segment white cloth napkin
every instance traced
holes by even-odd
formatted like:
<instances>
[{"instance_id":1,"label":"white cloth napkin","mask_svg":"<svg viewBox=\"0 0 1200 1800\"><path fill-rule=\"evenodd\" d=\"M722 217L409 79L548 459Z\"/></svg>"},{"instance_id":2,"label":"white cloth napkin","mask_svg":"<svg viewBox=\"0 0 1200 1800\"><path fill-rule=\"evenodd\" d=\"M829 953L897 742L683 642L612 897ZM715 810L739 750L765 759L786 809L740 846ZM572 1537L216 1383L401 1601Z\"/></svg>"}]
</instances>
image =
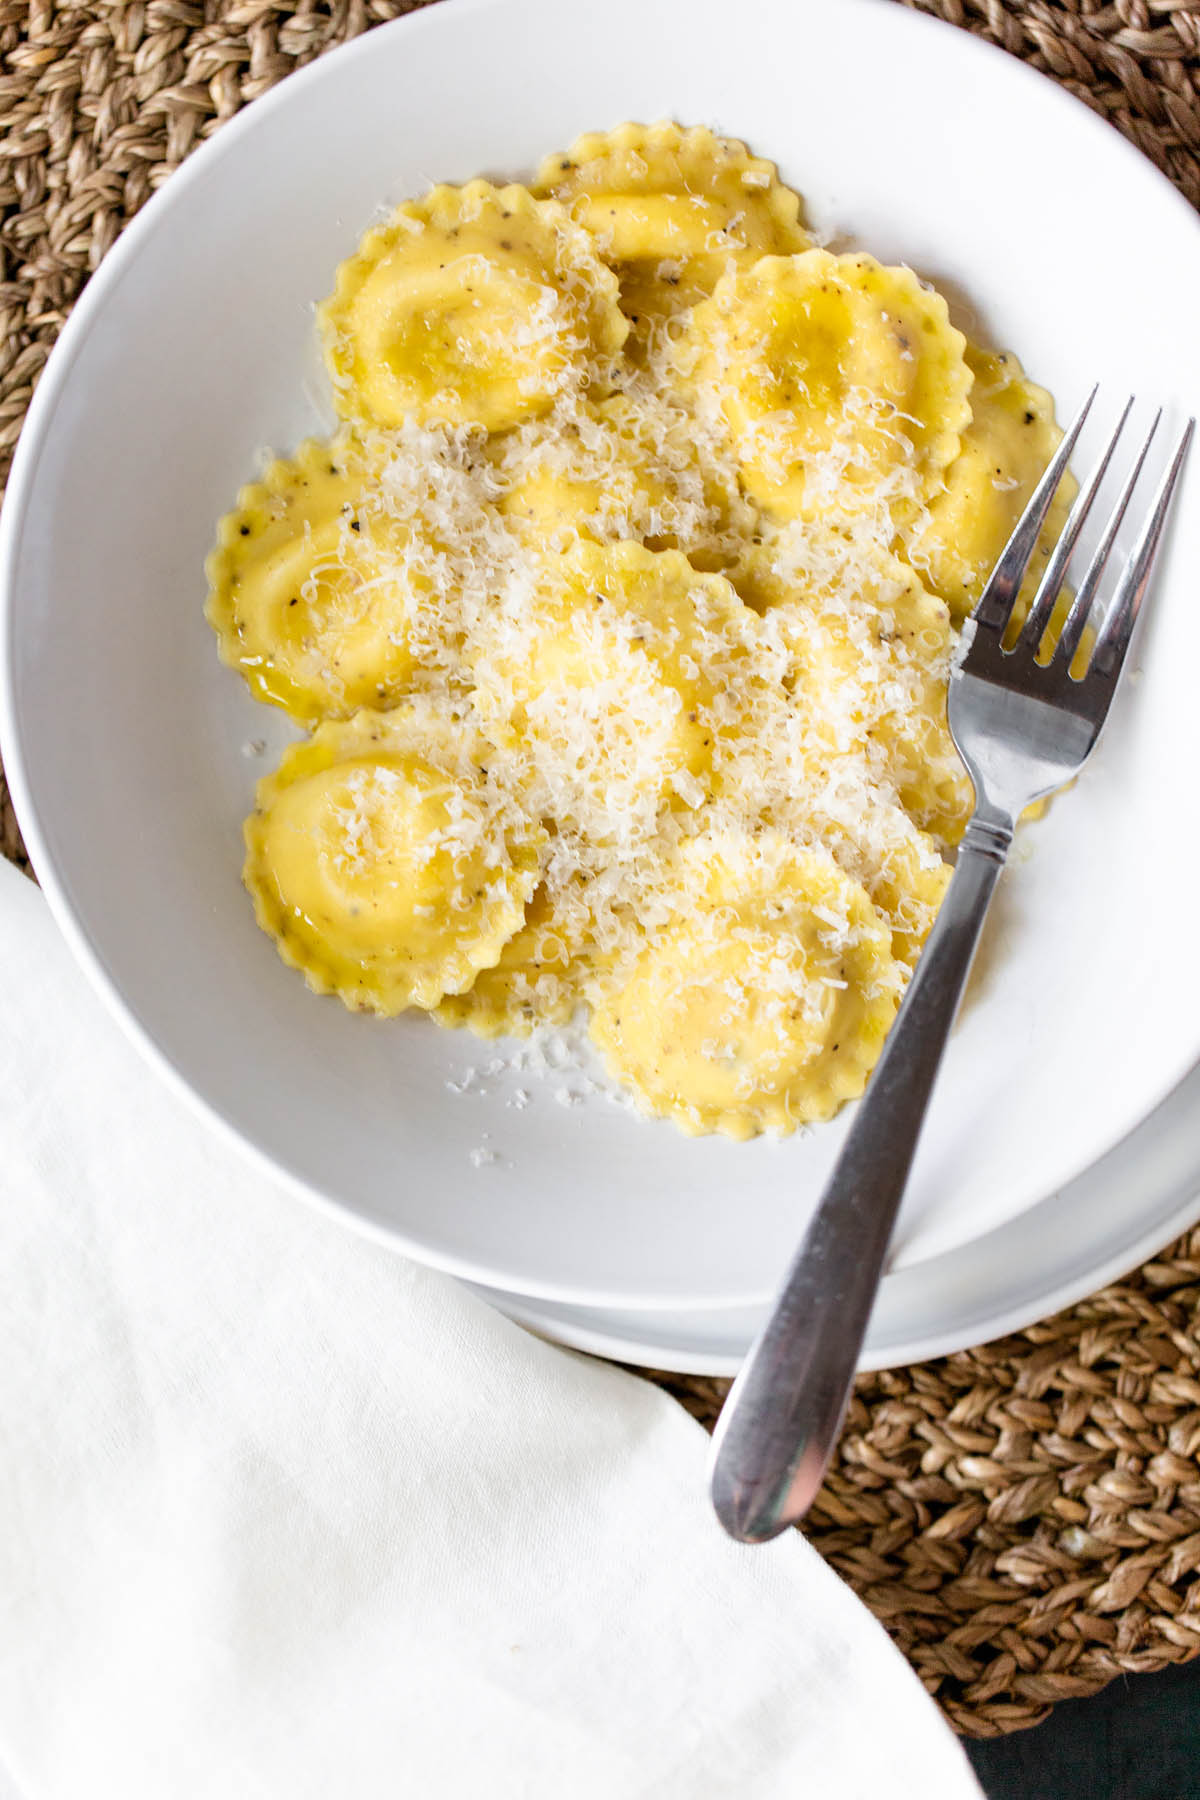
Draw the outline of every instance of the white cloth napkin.
<instances>
[{"instance_id":1,"label":"white cloth napkin","mask_svg":"<svg viewBox=\"0 0 1200 1800\"><path fill-rule=\"evenodd\" d=\"M25 1800L364 1800L408 1794L426 1800L623 1800L796 1799L964 1800L980 1794L959 1747L880 1626L797 1533L757 1550L729 1544L707 1510L704 1433L670 1398L641 1380L534 1340L460 1288L322 1217L251 1170L144 1066L77 972L36 888L5 866L0 884L0 1756Z\"/></svg>"}]
</instances>

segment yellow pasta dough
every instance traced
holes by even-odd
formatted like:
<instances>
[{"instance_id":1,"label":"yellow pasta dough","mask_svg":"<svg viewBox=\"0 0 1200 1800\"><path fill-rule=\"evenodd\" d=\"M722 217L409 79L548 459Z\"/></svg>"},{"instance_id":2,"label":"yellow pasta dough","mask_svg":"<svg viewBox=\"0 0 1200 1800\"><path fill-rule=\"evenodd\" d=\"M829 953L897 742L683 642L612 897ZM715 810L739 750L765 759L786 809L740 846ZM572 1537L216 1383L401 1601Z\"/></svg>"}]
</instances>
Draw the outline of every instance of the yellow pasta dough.
<instances>
[{"instance_id":1,"label":"yellow pasta dough","mask_svg":"<svg viewBox=\"0 0 1200 1800\"><path fill-rule=\"evenodd\" d=\"M505 439L498 457L503 490L502 511L536 541L562 548L578 535L599 541L638 540L651 549L681 549L698 568L718 568L733 554L741 533L753 528L753 515L725 470L700 456L686 411L665 402L633 404L627 396L617 395L573 415L552 441L534 429Z\"/></svg>"},{"instance_id":2,"label":"yellow pasta dough","mask_svg":"<svg viewBox=\"0 0 1200 1800\"><path fill-rule=\"evenodd\" d=\"M876 779L890 784L913 821L950 844L958 841L970 815L974 792L950 735L946 718L946 690L951 648L950 621L946 603L927 593L912 570L885 551L857 549L836 533L812 526L799 546L793 536L779 538L781 566L772 566L770 541L751 555L752 586L774 632L779 633L790 664L787 679L796 703L811 722L814 756L864 747L874 762Z\"/></svg>"},{"instance_id":3,"label":"yellow pasta dough","mask_svg":"<svg viewBox=\"0 0 1200 1800\"><path fill-rule=\"evenodd\" d=\"M908 269L813 247L775 166L705 128L663 123L590 134L541 164L534 190L475 181L403 203L340 267L319 326L341 428L328 444L309 440L240 493L208 561L208 613L223 660L310 732L261 784L246 829L245 879L261 926L314 990L382 1015L416 1008L489 1039L585 1022L608 1067L646 1113L738 1139L826 1118L862 1090L945 893L974 794L948 730L945 700L957 633L1060 436L1051 400L1011 356L968 346L940 296ZM1073 489L1066 484L1038 549L1045 564ZM1045 645L1062 630L1064 591Z\"/></svg>"},{"instance_id":4,"label":"yellow pasta dough","mask_svg":"<svg viewBox=\"0 0 1200 1800\"><path fill-rule=\"evenodd\" d=\"M1062 437L1049 393L1026 378L1012 353L995 354L969 345L964 356L974 378L971 390L971 419L963 433L959 455L945 470L943 490L935 494L917 527L906 535L903 551L929 587L947 601L956 620L968 615L981 597L984 585ZM1059 485L1027 582L1032 589L1060 534L1077 487L1069 474Z\"/></svg>"},{"instance_id":5,"label":"yellow pasta dough","mask_svg":"<svg viewBox=\"0 0 1200 1800\"><path fill-rule=\"evenodd\" d=\"M336 402L344 417L395 427L408 418L502 430L545 411L562 392L603 380L629 329L617 304L617 280L593 252L591 239L553 202L538 202L516 184L499 189L479 180L463 188L437 187L423 200L399 206L389 223L368 233L354 256L339 269L334 293L321 308L321 323Z\"/></svg>"},{"instance_id":6,"label":"yellow pasta dough","mask_svg":"<svg viewBox=\"0 0 1200 1800\"><path fill-rule=\"evenodd\" d=\"M291 460L272 461L262 481L242 490L237 508L220 523L217 547L209 558L209 619L217 633L221 658L243 675L256 697L274 703L302 722L346 716L365 705L387 707L404 689L415 665L409 627L413 606L429 586L402 553L415 527L381 517L373 499L371 460L355 442L343 436L330 444L308 441Z\"/></svg>"},{"instance_id":7,"label":"yellow pasta dough","mask_svg":"<svg viewBox=\"0 0 1200 1800\"><path fill-rule=\"evenodd\" d=\"M582 998L590 966L589 945L576 914L558 909L543 885L529 903L523 927L507 942L496 965L481 972L467 991L445 997L433 1011L439 1023L450 1026L466 1026L485 1038L508 1034L527 1036L538 1026L562 1024L569 1020Z\"/></svg>"},{"instance_id":8,"label":"yellow pasta dough","mask_svg":"<svg viewBox=\"0 0 1200 1800\"><path fill-rule=\"evenodd\" d=\"M584 134L566 151L548 156L539 169L535 191L560 198L589 230L620 275L623 306L632 323L634 345L644 345L661 325L708 294L729 265L770 253L788 254L808 247L810 240L801 224L799 196L779 182L774 165L750 154L741 142L716 136L704 127L684 130L669 121L647 127L628 123L611 132Z\"/></svg>"},{"instance_id":9,"label":"yellow pasta dough","mask_svg":"<svg viewBox=\"0 0 1200 1800\"><path fill-rule=\"evenodd\" d=\"M637 420L627 421L619 395L595 407L587 407L568 422L560 439L550 442L536 433L504 441L501 452L502 511L537 541L566 548L574 537L583 536L599 541L637 538L655 548L675 547L664 542L663 515L672 500L670 479L637 429Z\"/></svg>"},{"instance_id":10,"label":"yellow pasta dough","mask_svg":"<svg viewBox=\"0 0 1200 1800\"><path fill-rule=\"evenodd\" d=\"M830 518L928 498L959 451L961 435L970 418L968 398L972 378L964 357L965 339L950 324L945 301L904 268L885 267L864 254L837 256L820 249L787 258L769 257L724 275L711 299L697 306L676 357L682 377L726 422L748 492L776 518Z\"/></svg>"},{"instance_id":11,"label":"yellow pasta dough","mask_svg":"<svg viewBox=\"0 0 1200 1800\"><path fill-rule=\"evenodd\" d=\"M897 963L909 969L914 967L935 920L953 872L939 852L934 840L914 827L905 814L884 819L863 842L852 842L826 822L825 833L834 857L847 872L860 881L891 933L891 953Z\"/></svg>"},{"instance_id":12,"label":"yellow pasta dough","mask_svg":"<svg viewBox=\"0 0 1200 1800\"><path fill-rule=\"evenodd\" d=\"M476 695L484 727L507 745L524 745L547 792L546 805L600 839L620 830L626 815L647 802L652 812L674 799L695 807L707 791L715 734L722 728L722 694L748 672L740 601L722 576L697 572L677 551L653 552L633 542L602 545L581 541L569 552L540 564L534 593L520 595L516 611L496 610L481 623L474 642Z\"/></svg>"},{"instance_id":13,"label":"yellow pasta dough","mask_svg":"<svg viewBox=\"0 0 1200 1800\"><path fill-rule=\"evenodd\" d=\"M261 925L274 938L281 955L318 993L336 993L350 1006L389 1015L413 1006L428 1008L469 986L480 970L496 964L508 940L521 929L538 877L537 834L520 827L487 780L469 736L457 722L417 704L386 715L363 710L348 722L328 723L286 752L278 770L259 785L256 809L247 821L245 878Z\"/></svg>"},{"instance_id":14,"label":"yellow pasta dough","mask_svg":"<svg viewBox=\"0 0 1200 1800\"><path fill-rule=\"evenodd\" d=\"M675 919L637 954L622 980L596 1001L591 1032L614 1075L630 1086L645 1111L672 1118L688 1132L720 1131L736 1139L830 1117L842 1102L861 1093L893 1016L901 983L890 953L890 933L865 894L826 854L798 849L784 838L767 835L746 843L692 844Z\"/></svg>"}]
</instances>

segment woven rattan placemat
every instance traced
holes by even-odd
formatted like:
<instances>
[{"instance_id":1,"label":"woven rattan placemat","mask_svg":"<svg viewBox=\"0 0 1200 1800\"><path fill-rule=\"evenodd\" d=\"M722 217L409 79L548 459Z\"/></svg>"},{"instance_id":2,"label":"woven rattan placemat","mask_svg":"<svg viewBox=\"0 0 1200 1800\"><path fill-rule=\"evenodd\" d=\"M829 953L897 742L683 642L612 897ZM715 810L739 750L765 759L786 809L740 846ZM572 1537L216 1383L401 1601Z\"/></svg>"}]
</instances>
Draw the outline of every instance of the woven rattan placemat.
<instances>
[{"instance_id":1,"label":"woven rattan placemat","mask_svg":"<svg viewBox=\"0 0 1200 1800\"><path fill-rule=\"evenodd\" d=\"M988 1736L1034 1723L1054 1701L1092 1692L1120 1672L1152 1670L1200 1652L1200 1230L1122 1283L1035 1328L969 1353L861 1379L837 1461L808 1526L811 1537L883 1621L962 1733ZM92 0L0 0L0 277L0 475L53 340L82 285L129 218L189 151L248 100L334 45L413 8L409 0ZM1113 122L1200 205L1200 0L917 0L922 9L990 38L1051 75ZM698 1378L656 1377L708 1423L715 1416L725 1385ZM18 831L0 777L0 851L23 862Z\"/></svg>"}]
</instances>

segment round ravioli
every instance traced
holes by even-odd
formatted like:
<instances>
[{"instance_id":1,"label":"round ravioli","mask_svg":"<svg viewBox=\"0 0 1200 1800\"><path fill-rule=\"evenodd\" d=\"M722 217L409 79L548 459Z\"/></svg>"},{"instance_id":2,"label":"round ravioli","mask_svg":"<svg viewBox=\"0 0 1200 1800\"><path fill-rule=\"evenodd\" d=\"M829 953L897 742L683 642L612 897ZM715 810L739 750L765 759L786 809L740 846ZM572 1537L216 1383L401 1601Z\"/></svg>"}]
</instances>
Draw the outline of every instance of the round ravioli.
<instances>
[{"instance_id":1,"label":"round ravioli","mask_svg":"<svg viewBox=\"0 0 1200 1800\"><path fill-rule=\"evenodd\" d=\"M481 972L467 991L444 998L433 1012L440 1024L468 1028L484 1039L504 1035L528 1036L538 1025L567 1023L580 1001L589 968L586 908L557 905L544 884L530 900L523 927L509 940L495 966Z\"/></svg>"},{"instance_id":2,"label":"round ravioli","mask_svg":"<svg viewBox=\"0 0 1200 1800\"><path fill-rule=\"evenodd\" d=\"M916 964L938 914L954 871L942 857L934 841L919 830L909 839L887 846L882 853L868 860L875 864L865 875L864 885L874 905L890 926L893 958L910 969Z\"/></svg>"},{"instance_id":3,"label":"round ravioli","mask_svg":"<svg viewBox=\"0 0 1200 1800\"><path fill-rule=\"evenodd\" d=\"M722 414L749 494L776 519L847 517L922 501L937 489L970 417L968 398L972 377L964 359L965 338L951 326L945 301L905 268L882 266L869 256L812 250L789 258L769 257L723 276L710 300L698 306L674 355L678 373L706 411Z\"/></svg>"},{"instance_id":4,"label":"round ravioli","mask_svg":"<svg viewBox=\"0 0 1200 1800\"><path fill-rule=\"evenodd\" d=\"M646 1112L671 1118L690 1133L718 1131L739 1139L830 1117L845 1100L860 1096L894 1015L901 978L890 952L890 934L862 887L848 878L826 853L800 849L781 835L738 841L695 841L687 848L676 917L641 950L612 989L597 998L590 1031L613 1073L630 1087Z\"/></svg>"},{"instance_id":5,"label":"round ravioli","mask_svg":"<svg viewBox=\"0 0 1200 1800\"><path fill-rule=\"evenodd\" d=\"M349 1007L389 1015L413 1006L428 1008L471 985L480 970L495 965L508 941L524 925L526 905L538 881L538 846L534 830L522 825L492 780L473 734L438 711L414 704L387 715L364 710L346 722L329 722L286 751L277 771L259 783L256 808L244 825L247 854L244 875L260 924L275 940L281 956L319 993L336 993Z\"/></svg>"},{"instance_id":6,"label":"round ravioli","mask_svg":"<svg viewBox=\"0 0 1200 1800\"><path fill-rule=\"evenodd\" d=\"M206 564L210 587L207 612L223 660L242 674L256 698L275 704L302 722L347 715L366 705L381 709L393 704L409 683L415 661L410 629L414 608L431 588L416 566L434 553L431 546L414 544L420 527L384 516L378 505L378 471L360 445L343 437L330 444L306 441L293 459L273 461L261 482L242 489L237 507L220 522L217 545Z\"/></svg>"},{"instance_id":7,"label":"round ravioli","mask_svg":"<svg viewBox=\"0 0 1200 1800\"><path fill-rule=\"evenodd\" d=\"M536 430L514 434L502 443L497 465L504 491L500 510L538 543L564 549L578 536L598 541L653 540L652 548L671 547L661 542L664 511L671 505L670 476L648 446L627 401L618 395L600 405L580 408L551 439Z\"/></svg>"},{"instance_id":8,"label":"round ravioli","mask_svg":"<svg viewBox=\"0 0 1200 1800\"><path fill-rule=\"evenodd\" d=\"M891 952L897 963L908 969L914 967L936 918L953 873L933 839L918 829L904 812L878 800L866 808L856 808L855 831L848 830L843 822L818 818L818 832L841 867L862 885L891 932Z\"/></svg>"},{"instance_id":9,"label":"round ravioli","mask_svg":"<svg viewBox=\"0 0 1200 1800\"><path fill-rule=\"evenodd\" d=\"M996 354L968 345L965 356L974 379L970 397L971 419L962 435L960 453L944 472L943 488L931 499L928 511L903 538L903 553L919 572L928 587L945 599L956 619L966 616L976 605L991 572L1062 437L1049 393L1026 378L1017 359L1009 352ZM1032 592L1064 525L1078 486L1068 474L1058 488L1026 583Z\"/></svg>"},{"instance_id":10,"label":"round ravioli","mask_svg":"<svg viewBox=\"0 0 1200 1800\"><path fill-rule=\"evenodd\" d=\"M779 182L774 164L750 155L744 144L699 127L684 130L670 121L648 126L625 124L611 132L584 134L568 150L546 158L538 173L536 191L559 197L590 232L619 273L623 307L633 326L632 343L647 346L662 323L710 293L729 264L770 253L791 254L811 243L801 224L799 196Z\"/></svg>"},{"instance_id":11,"label":"round ravioli","mask_svg":"<svg viewBox=\"0 0 1200 1800\"><path fill-rule=\"evenodd\" d=\"M633 542L602 545L581 541L564 555L545 557L534 593L518 592L513 606L499 605L481 620L472 644L477 702L486 731L526 757L541 810L597 842L624 837L635 823L645 830L664 803L676 799L699 806L708 791L714 736L722 729L749 674L742 602L722 576L697 572L677 551L653 552Z\"/></svg>"},{"instance_id":12,"label":"round ravioli","mask_svg":"<svg viewBox=\"0 0 1200 1800\"><path fill-rule=\"evenodd\" d=\"M408 418L501 431L545 412L559 396L588 384L603 386L629 329L619 308L616 278L596 255L592 240L556 203L535 201L520 185L501 188L477 180L462 188L436 187L423 200L401 204L388 223L367 233L354 256L339 267L334 294L319 309L326 357L341 415L390 427Z\"/></svg>"},{"instance_id":13,"label":"round ravioli","mask_svg":"<svg viewBox=\"0 0 1200 1800\"><path fill-rule=\"evenodd\" d=\"M929 594L911 569L887 552L858 549L837 534L811 526L801 538L788 533L786 554L775 565L768 543L751 559L755 596L764 608L765 629L781 646L789 664L788 685L808 724L813 760L819 763L831 755L861 754L873 786L886 782L917 825L947 843L958 842L973 807L973 788L948 730L947 694L951 649L950 619L946 603Z\"/></svg>"},{"instance_id":14,"label":"round ravioli","mask_svg":"<svg viewBox=\"0 0 1200 1800\"><path fill-rule=\"evenodd\" d=\"M687 412L665 399L640 393L616 395L595 406L582 407L551 440L541 435L536 427L508 438L497 463L505 491L500 510L541 544L565 549L576 536L603 542L636 539L651 549L681 549L697 567L716 568L730 557L742 531L752 528L753 516L730 477L702 459Z\"/></svg>"}]
</instances>

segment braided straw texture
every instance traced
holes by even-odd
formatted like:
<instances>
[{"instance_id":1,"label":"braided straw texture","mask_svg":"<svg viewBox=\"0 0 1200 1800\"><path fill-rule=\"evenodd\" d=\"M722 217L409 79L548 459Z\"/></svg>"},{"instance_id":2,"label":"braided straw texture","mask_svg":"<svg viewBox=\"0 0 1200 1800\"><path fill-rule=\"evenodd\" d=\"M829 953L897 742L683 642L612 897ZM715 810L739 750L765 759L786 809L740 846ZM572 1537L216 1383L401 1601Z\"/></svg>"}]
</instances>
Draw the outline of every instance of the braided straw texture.
<instances>
[{"instance_id":1,"label":"braided straw texture","mask_svg":"<svg viewBox=\"0 0 1200 1800\"><path fill-rule=\"evenodd\" d=\"M1034 1328L972 1352L859 1380L843 1445L807 1529L813 1540L882 1620L961 1733L989 1736L1034 1724L1056 1700L1091 1693L1121 1672L1157 1669L1200 1652L1200 1318L1200 1230L1122 1283ZM0 0L0 477L6 468L38 375L73 301L126 222L190 150L247 102L330 47L414 8L409 0L15 0ZM905 0L993 41L1054 77L1114 124L1200 206L1200 0ZM725 1385L700 1379L656 1377L710 1424ZM28 867L0 776L0 852Z\"/></svg>"}]
</instances>

